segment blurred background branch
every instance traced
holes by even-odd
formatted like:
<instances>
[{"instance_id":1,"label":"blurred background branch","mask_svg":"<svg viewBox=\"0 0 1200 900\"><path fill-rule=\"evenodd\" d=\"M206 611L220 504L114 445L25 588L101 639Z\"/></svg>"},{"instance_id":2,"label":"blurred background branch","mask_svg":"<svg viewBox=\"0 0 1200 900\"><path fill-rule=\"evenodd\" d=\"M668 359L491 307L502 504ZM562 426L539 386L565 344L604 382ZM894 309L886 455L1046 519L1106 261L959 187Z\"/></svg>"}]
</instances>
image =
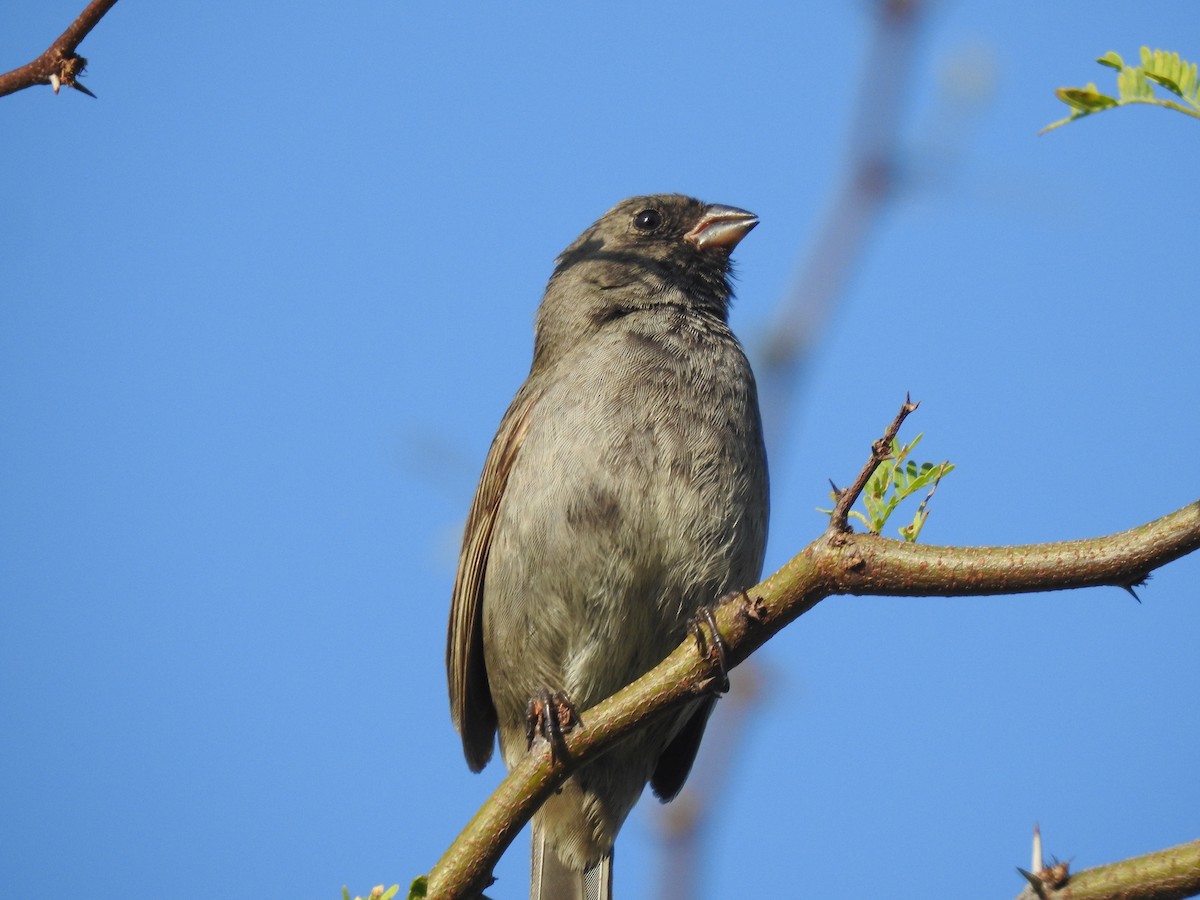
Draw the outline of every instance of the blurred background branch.
<instances>
[{"instance_id":1,"label":"blurred background branch","mask_svg":"<svg viewBox=\"0 0 1200 900\"><path fill-rule=\"evenodd\" d=\"M804 261L792 288L778 305L772 321L760 343L756 366L771 458L781 458L790 422L795 420L795 406L804 384L804 372L812 351L855 270L869 250L871 234L881 221L903 177L902 137L916 82L914 74L919 58L920 34L931 5L927 0L877 0L873 4L857 99L850 117L850 128L845 143L845 170L803 255Z\"/></svg>"},{"instance_id":2,"label":"blurred background branch","mask_svg":"<svg viewBox=\"0 0 1200 900\"><path fill-rule=\"evenodd\" d=\"M782 298L765 333L752 346L770 460L781 460L803 391L805 370L811 355L854 270L869 249L870 238L895 195L902 168L901 139L914 88L921 32L931 5L927 0L875 0L869 7L869 34L844 153L845 170L803 255L804 262L790 291ZM677 799L657 812L662 856L657 896L666 900L687 900L703 895L706 873L704 845L713 816L720 810L739 757L743 752L761 705L775 694L770 681L781 676L758 659L751 659L731 679L731 690L716 706L693 773Z\"/></svg>"}]
</instances>

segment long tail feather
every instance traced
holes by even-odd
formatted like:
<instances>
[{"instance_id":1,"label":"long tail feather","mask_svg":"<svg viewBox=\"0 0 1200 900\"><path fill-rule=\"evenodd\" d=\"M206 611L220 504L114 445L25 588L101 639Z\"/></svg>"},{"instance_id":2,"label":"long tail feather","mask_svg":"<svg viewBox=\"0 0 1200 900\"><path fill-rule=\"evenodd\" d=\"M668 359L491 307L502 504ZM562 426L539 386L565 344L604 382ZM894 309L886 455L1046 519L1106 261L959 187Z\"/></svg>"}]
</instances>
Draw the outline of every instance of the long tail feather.
<instances>
[{"instance_id":1,"label":"long tail feather","mask_svg":"<svg viewBox=\"0 0 1200 900\"><path fill-rule=\"evenodd\" d=\"M612 854L607 855L583 871L571 869L562 863L539 829L535 827L533 831L531 859L531 877L530 900L612 900Z\"/></svg>"}]
</instances>

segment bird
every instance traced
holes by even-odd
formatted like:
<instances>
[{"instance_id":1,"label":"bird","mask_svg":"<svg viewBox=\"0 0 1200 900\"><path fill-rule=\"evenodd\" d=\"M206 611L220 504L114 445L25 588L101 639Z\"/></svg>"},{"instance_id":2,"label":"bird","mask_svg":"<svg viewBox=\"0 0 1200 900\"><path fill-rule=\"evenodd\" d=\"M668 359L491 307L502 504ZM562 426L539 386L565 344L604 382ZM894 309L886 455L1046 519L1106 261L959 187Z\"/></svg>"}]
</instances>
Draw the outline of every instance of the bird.
<instances>
[{"instance_id":1,"label":"bird","mask_svg":"<svg viewBox=\"0 0 1200 900\"><path fill-rule=\"evenodd\" d=\"M536 315L532 367L504 415L487 456L467 519L451 601L446 654L451 714L471 770L486 766L498 735L502 758L510 770L531 752L531 715L538 698L559 698L582 713L654 667L684 639L695 616L723 595L755 585L761 573L768 523L768 474L756 385L746 354L727 323L732 291L730 253L759 221L744 210L672 193L627 198L605 213L558 256ZM639 731L575 772L532 818L531 900L611 900L613 841L647 783L665 803L685 784L716 697L710 694Z\"/></svg>"}]
</instances>

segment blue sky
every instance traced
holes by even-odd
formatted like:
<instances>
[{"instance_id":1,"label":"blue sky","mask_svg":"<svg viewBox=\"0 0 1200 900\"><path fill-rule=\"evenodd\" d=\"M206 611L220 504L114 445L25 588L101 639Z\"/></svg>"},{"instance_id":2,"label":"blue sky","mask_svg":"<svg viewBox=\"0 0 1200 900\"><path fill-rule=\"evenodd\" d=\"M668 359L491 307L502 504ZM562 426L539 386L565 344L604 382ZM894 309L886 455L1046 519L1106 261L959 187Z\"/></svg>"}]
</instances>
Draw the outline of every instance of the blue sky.
<instances>
[{"instance_id":1,"label":"blue sky","mask_svg":"<svg viewBox=\"0 0 1200 900\"><path fill-rule=\"evenodd\" d=\"M497 765L471 776L448 718L443 663L445 618L461 526L491 434L529 364L532 316L556 253L615 201L638 192L679 191L756 211L762 223L735 253L740 277L733 324L754 355L841 177L849 118L867 45L866 4L510 4L471 8L393 3L151 4L118 3L82 47L96 99L35 89L0 100L5 238L0 261L0 893L325 898L426 872L502 775ZM1200 497L1200 281L1195 260L1197 122L1156 109L1117 110L1040 138L1037 129L1063 114L1054 87L1113 79L1092 58L1149 43L1200 58L1200 35L1192 3L938 4L923 32L906 119L901 192L875 229L789 412L790 440L773 455L772 569L818 534L828 478L847 483L908 389L923 404L906 433L925 432L924 454L959 466L938 492L924 537L932 543L984 544L1078 538L1129 528ZM981 599L827 599L760 654L766 685L706 843L705 896L924 897L933 871L972 896L1015 896L1035 819L1050 851L1086 867L1195 838L1200 559L1164 568L1135 601L1118 589ZM83 0L8 3L0 14L0 69L30 60L77 15ZM644 799L619 842L616 891L625 900L655 896L656 803ZM499 867L495 898L523 896L527 849L522 838ZM992 82L967 108L948 101L947 71Z\"/></svg>"}]
</instances>

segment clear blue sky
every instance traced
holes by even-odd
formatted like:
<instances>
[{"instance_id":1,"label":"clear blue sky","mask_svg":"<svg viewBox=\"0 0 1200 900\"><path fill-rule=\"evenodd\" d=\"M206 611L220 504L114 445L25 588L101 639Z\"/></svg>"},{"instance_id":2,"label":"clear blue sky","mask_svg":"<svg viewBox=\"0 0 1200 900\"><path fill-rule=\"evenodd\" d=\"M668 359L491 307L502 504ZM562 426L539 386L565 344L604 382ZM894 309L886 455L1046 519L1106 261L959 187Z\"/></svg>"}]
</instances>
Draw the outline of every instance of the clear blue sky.
<instances>
[{"instance_id":1,"label":"clear blue sky","mask_svg":"<svg viewBox=\"0 0 1200 900\"><path fill-rule=\"evenodd\" d=\"M617 199L646 191L680 191L758 212L762 224L736 252L740 275L734 326L754 351L838 182L866 39L865 4L397 4L123 3L116 6L82 47L98 100L34 89L0 100L3 240L0 250L0 851L0 896L327 898L426 872L501 776L469 774L448 717L443 665L445 617L462 521L493 429L529 364L532 315L556 253ZM845 484L909 389L927 456L959 465L935 499L929 542L974 544L1078 538L1128 528L1200 497L1200 276L1196 261L1198 122L1156 109L1117 110L1039 138L1037 128L1063 115L1054 87L1113 79L1092 58L1150 43L1200 58L1194 3L940 3L924 32L905 138L903 192L877 228L796 398L790 443L773 458L772 568L818 534L828 477ZM991 599L828 599L760 654L771 682L726 791L708 849L707 895L912 898L949 879L964 896L1015 896L1036 819L1051 851L1084 867L1195 838L1198 818L1200 558L1161 571L1135 601L1118 589ZM0 12L0 70L32 59L79 12L84 0L11 0ZM618 844L617 891L622 900L654 896L654 802L645 799ZM974 109L949 108L942 73L963 65L994 80ZM522 838L498 869L497 899L523 896L527 849Z\"/></svg>"}]
</instances>

